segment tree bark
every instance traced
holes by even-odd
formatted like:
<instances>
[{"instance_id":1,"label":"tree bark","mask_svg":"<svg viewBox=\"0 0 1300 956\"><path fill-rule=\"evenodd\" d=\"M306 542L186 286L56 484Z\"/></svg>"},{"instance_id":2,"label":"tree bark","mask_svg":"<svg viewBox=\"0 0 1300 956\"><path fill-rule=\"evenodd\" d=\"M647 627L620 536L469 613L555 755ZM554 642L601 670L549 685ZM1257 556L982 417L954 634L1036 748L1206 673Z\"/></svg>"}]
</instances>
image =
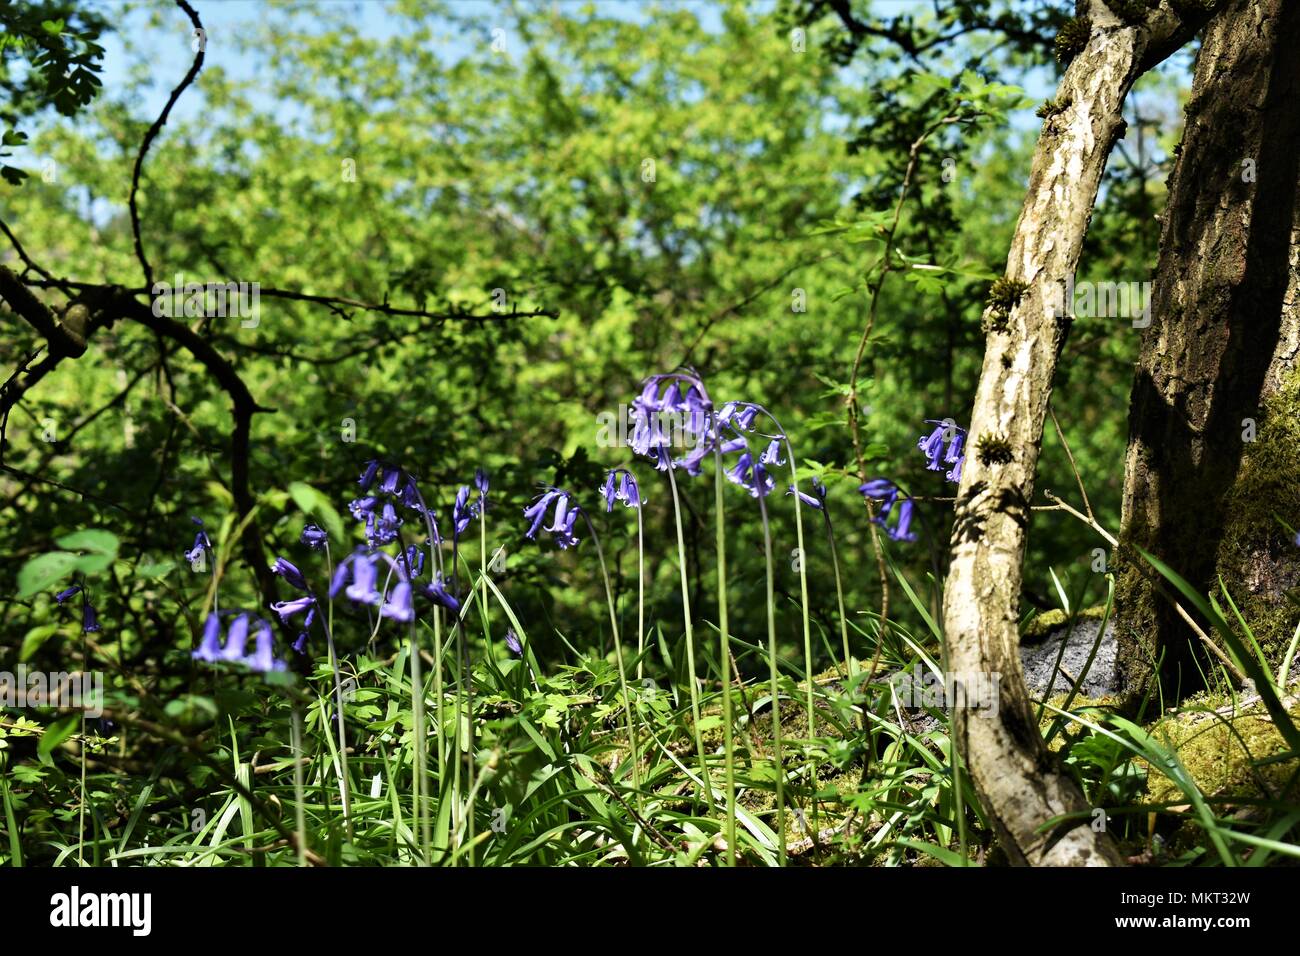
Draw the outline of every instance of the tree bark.
<instances>
[{"instance_id":1,"label":"tree bark","mask_svg":"<svg viewBox=\"0 0 1300 956\"><path fill-rule=\"evenodd\" d=\"M1028 191L1009 252L1006 279L996 285L984 319L989 338L972 414L967 454L957 500L944 602L944 618L949 670L962 682L998 674L998 701L995 715L954 705L955 731L985 808L1013 862L1040 865L1111 865L1122 862L1110 838L1087 825L1093 821L1083 795L1046 750L1032 712L1019 660L1019 605L1022 565L1038 454L1056 364L1069 329L1063 291L1074 273L1108 155L1123 131L1122 104L1135 79L1187 41L1203 21L1204 11L1184 18L1168 3L1161 3L1136 24L1127 23L1096 0L1085 5L1086 20L1074 20L1074 32L1085 44L1064 75L1035 150ZM1044 831L1049 820L1069 814L1071 820Z\"/></svg>"},{"instance_id":2,"label":"tree bark","mask_svg":"<svg viewBox=\"0 0 1300 956\"><path fill-rule=\"evenodd\" d=\"M1188 625L1178 617L1135 545L1155 554L1204 593L1217 592L1219 574L1267 650L1287 643L1296 619L1282 592L1300 582L1300 551L1277 519L1300 528L1300 380L1296 372L1300 333L1297 230L1300 166L1300 5L1290 0L1235 0L1211 23L1199 55L1182 146L1171 178L1152 299L1152 326L1144 331L1132 394L1118 569L1119 666L1131 704L1158 688L1166 705L1202 687L1214 664Z\"/></svg>"}]
</instances>

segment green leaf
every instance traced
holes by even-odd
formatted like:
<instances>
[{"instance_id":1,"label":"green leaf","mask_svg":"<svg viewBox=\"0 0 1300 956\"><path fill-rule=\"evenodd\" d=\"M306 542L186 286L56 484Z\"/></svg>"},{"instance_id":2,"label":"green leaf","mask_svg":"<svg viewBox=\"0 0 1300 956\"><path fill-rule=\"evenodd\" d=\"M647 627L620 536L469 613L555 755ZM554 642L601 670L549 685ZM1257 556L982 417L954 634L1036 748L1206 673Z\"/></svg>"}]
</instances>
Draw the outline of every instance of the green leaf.
<instances>
[{"instance_id":1,"label":"green leaf","mask_svg":"<svg viewBox=\"0 0 1300 956\"><path fill-rule=\"evenodd\" d=\"M66 579L78 566L80 560L78 555L63 551L55 551L38 556L25 563L18 575L18 598L23 599L31 597Z\"/></svg>"},{"instance_id":2,"label":"green leaf","mask_svg":"<svg viewBox=\"0 0 1300 956\"><path fill-rule=\"evenodd\" d=\"M29 630L24 638L19 655L19 662L25 662L51 637L59 631L60 625L56 623L40 625Z\"/></svg>"},{"instance_id":3,"label":"green leaf","mask_svg":"<svg viewBox=\"0 0 1300 956\"><path fill-rule=\"evenodd\" d=\"M288 489L290 495L299 509L309 516L316 518L322 522L331 540L340 545L345 540L343 523L337 511L326 496L311 486L301 482L293 482Z\"/></svg>"},{"instance_id":4,"label":"green leaf","mask_svg":"<svg viewBox=\"0 0 1300 956\"><path fill-rule=\"evenodd\" d=\"M119 549L119 542L117 537L110 532L99 529L85 529L60 537L56 542L61 548L71 551L84 551L116 557Z\"/></svg>"},{"instance_id":5,"label":"green leaf","mask_svg":"<svg viewBox=\"0 0 1300 956\"><path fill-rule=\"evenodd\" d=\"M69 714L60 718L47 727L38 744L38 756L43 763L51 763L50 754L61 744L72 735L82 717L78 714Z\"/></svg>"}]
</instances>

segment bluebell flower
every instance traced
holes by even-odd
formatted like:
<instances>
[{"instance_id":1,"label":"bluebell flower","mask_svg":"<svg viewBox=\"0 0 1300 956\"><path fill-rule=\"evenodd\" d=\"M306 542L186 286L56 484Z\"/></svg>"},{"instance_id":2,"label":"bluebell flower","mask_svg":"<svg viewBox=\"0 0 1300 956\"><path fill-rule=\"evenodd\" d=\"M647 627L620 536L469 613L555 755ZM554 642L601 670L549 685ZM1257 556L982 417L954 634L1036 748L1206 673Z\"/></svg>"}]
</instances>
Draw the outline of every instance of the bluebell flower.
<instances>
[{"instance_id":1,"label":"bluebell flower","mask_svg":"<svg viewBox=\"0 0 1300 956\"><path fill-rule=\"evenodd\" d=\"M64 590L59 592L55 596L56 603L61 606L69 599L82 591L81 585L74 585Z\"/></svg>"},{"instance_id":2,"label":"bluebell flower","mask_svg":"<svg viewBox=\"0 0 1300 956\"><path fill-rule=\"evenodd\" d=\"M937 471L944 470L944 464L952 465L945 473L946 480L955 483L960 483L964 454L964 445L966 437L966 430L948 421L925 420L927 424L935 425L934 430L928 435L921 436L918 441L918 448L927 456L927 470Z\"/></svg>"},{"instance_id":3,"label":"bluebell flower","mask_svg":"<svg viewBox=\"0 0 1300 956\"><path fill-rule=\"evenodd\" d=\"M303 624L303 628L292 645L293 650L299 654L305 654L306 643L307 643L312 625L315 619L317 609L317 605L314 600L311 606L308 610Z\"/></svg>"},{"instance_id":4,"label":"bluebell flower","mask_svg":"<svg viewBox=\"0 0 1300 956\"><path fill-rule=\"evenodd\" d=\"M405 552L405 569L410 578L415 578L421 576L423 569L425 557L423 550L415 545L408 545Z\"/></svg>"},{"instance_id":5,"label":"bluebell flower","mask_svg":"<svg viewBox=\"0 0 1300 956\"><path fill-rule=\"evenodd\" d=\"M479 497L480 505L485 506L489 490L489 478L486 472L480 467L475 470L474 484L479 493Z\"/></svg>"},{"instance_id":6,"label":"bluebell flower","mask_svg":"<svg viewBox=\"0 0 1300 956\"><path fill-rule=\"evenodd\" d=\"M316 605L316 598L312 595L304 595L304 596L286 601L273 602L270 607L286 624L296 615L305 611L310 614Z\"/></svg>"},{"instance_id":7,"label":"bluebell flower","mask_svg":"<svg viewBox=\"0 0 1300 956\"><path fill-rule=\"evenodd\" d=\"M554 535L559 546L564 549L577 544L578 540L574 533L575 522L581 511L580 507L573 503L570 493L551 488L536 498L531 506L524 510L525 517L530 519L531 524L524 536L533 540L539 530L546 530ZM548 510L554 505L553 520L551 526L541 529Z\"/></svg>"},{"instance_id":8,"label":"bluebell flower","mask_svg":"<svg viewBox=\"0 0 1300 956\"><path fill-rule=\"evenodd\" d=\"M787 463L781 456L781 446L783 439L778 437L771 439L768 446L760 457L760 462L766 466L782 466Z\"/></svg>"},{"instance_id":9,"label":"bluebell flower","mask_svg":"<svg viewBox=\"0 0 1300 956\"><path fill-rule=\"evenodd\" d=\"M97 615L94 607L87 600L82 607L83 614L82 633L95 633L100 632L102 628L97 619Z\"/></svg>"},{"instance_id":10,"label":"bluebell flower","mask_svg":"<svg viewBox=\"0 0 1300 956\"><path fill-rule=\"evenodd\" d=\"M523 657L523 652L522 645L518 637L512 629L508 629L505 636L504 641L509 651L516 656Z\"/></svg>"},{"instance_id":11,"label":"bluebell flower","mask_svg":"<svg viewBox=\"0 0 1300 956\"><path fill-rule=\"evenodd\" d=\"M218 614L213 611L206 620L203 637L198 648L192 652L192 657L199 660L214 662L221 659L220 626L220 620Z\"/></svg>"},{"instance_id":12,"label":"bluebell flower","mask_svg":"<svg viewBox=\"0 0 1300 956\"><path fill-rule=\"evenodd\" d=\"M432 582L422 587L420 592L424 596L454 613L460 612L460 602L450 593L446 590L444 577L439 573L434 573Z\"/></svg>"},{"instance_id":13,"label":"bluebell flower","mask_svg":"<svg viewBox=\"0 0 1300 956\"><path fill-rule=\"evenodd\" d=\"M277 557L271 567L272 573L284 578L287 583L298 591L306 592L310 590L308 583L300 570L294 565L282 557Z\"/></svg>"},{"instance_id":14,"label":"bluebell flower","mask_svg":"<svg viewBox=\"0 0 1300 956\"><path fill-rule=\"evenodd\" d=\"M458 540L460 536L468 528L478 511L477 502L470 502L470 486L461 485L458 490L453 507L453 539Z\"/></svg>"},{"instance_id":15,"label":"bluebell flower","mask_svg":"<svg viewBox=\"0 0 1300 956\"><path fill-rule=\"evenodd\" d=\"M826 487L818 476L812 476L811 483L815 495L810 495L797 489L794 485L788 487L787 495L795 494L805 504L817 510L823 510L827 492Z\"/></svg>"},{"instance_id":16,"label":"bluebell flower","mask_svg":"<svg viewBox=\"0 0 1300 956\"><path fill-rule=\"evenodd\" d=\"M205 531L203 521L196 517L191 517L191 521L198 527L192 548L184 553L185 560L192 565L198 562L205 552L211 552L211 543Z\"/></svg>"},{"instance_id":17,"label":"bluebell flower","mask_svg":"<svg viewBox=\"0 0 1300 956\"><path fill-rule=\"evenodd\" d=\"M775 487L775 481L767 471L761 461L755 461L750 451L744 450L734 466L723 473L729 480L746 489L752 497L767 497Z\"/></svg>"},{"instance_id":18,"label":"bluebell flower","mask_svg":"<svg viewBox=\"0 0 1300 956\"><path fill-rule=\"evenodd\" d=\"M362 491L368 490L373 483L381 466L379 461L375 460L370 460L365 463L365 467L362 474L359 479L358 483Z\"/></svg>"},{"instance_id":19,"label":"bluebell flower","mask_svg":"<svg viewBox=\"0 0 1300 956\"><path fill-rule=\"evenodd\" d=\"M328 539L328 535L325 530L314 524L308 524L304 528L301 534L300 539L301 543L313 550L321 550L326 546Z\"/></svg>"}]
</instances>

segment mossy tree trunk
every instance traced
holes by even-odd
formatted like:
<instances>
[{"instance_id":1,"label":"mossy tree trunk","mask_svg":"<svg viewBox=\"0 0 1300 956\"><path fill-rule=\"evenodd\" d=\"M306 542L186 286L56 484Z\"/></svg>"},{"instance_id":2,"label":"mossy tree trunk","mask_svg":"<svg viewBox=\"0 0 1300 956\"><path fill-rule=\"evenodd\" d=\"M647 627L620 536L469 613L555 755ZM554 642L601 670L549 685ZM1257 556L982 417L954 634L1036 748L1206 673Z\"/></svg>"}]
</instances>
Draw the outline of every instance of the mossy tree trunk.
<instances>
[{"instance_id":1,"label":"mossy tree trunk","mask_svg":"<svg viewBox=\"0 0 1300 956\"><path fill-rule=\"evenodd\" d=\"M1056 365L1070 325L1063 293L1074 274L1108 155L1124 129L1123 102L1136 79L1187 41L1209 13L1205 4L1169 3L1118 7L1092 0L1057 40L1062 51L1077 53L1055 93L1056 110L1046 120L1035 150L1027 192L1008 257L1006 276L995 285L985 317L986 351L971 416L970 444L957 497L943 612L948 671L959 681L997 681L996 713L980 713L954 702L955 733L988 816L1010 858L1017 863L1060 865L1112 865L1121 861L1112 840L1088 826L1093 818L1080 790L1045 747L1031 707L1020 664L1018 623L1022 565L1037 463Z\"/></svg>"},{"instance_id":2,"label":"mossy tree trunk","mask_svg":"<svg viewBox=\"0 0 1300 956\"><path fill-rule=\"evenodd\" d=\"M1200 688L1216 662L1175 610L1164 587L1133 546L1155 554L1204 593L1217 592L1219 574L1251 625L1270 646L1285 644L1297 617L1282 593L1300 580L1300 552L1278 519L1300 528L1300 297L1297 201L1300 174L1300 4L1292 0L1234 0L1210 23L1198 58L1184 137L1170 182L1153 293L1151 326L1144 331L1131 401L1117 596L1120 667L1132 702L1158 688L1167 705ZM1233 613L1220 594L1229 621Z\"/></svg>"}]
</instances>

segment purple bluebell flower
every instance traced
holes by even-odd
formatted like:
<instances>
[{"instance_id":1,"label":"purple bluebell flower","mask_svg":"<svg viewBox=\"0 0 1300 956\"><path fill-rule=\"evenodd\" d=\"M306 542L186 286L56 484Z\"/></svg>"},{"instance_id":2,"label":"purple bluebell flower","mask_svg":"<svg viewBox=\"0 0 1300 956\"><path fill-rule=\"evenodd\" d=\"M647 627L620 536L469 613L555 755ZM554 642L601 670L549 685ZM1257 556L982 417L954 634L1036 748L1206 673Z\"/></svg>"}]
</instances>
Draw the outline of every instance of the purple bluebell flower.
<instances>
[{"instance_id":1,"label":"purple bluebell flower","mask_svg":"<svg viewBox=\"0 0 1300 956\"><path fill-rule=\"evenodd\" d=\"M273 602L270 607L285 623L289 622L294 616L305 611L310 614L316 605L316 598L312 595L304 595L304 596L286 601Z\"/></svg>"},{"instance_id":2,"label":"purple bluebell flower","mask_svg":"<svg viewBox=\"0 0 1300 956\"><path fill-rule=\"evenodd\" d=\"M328 535L325 530L314 524L308 524L304 528L301 534L300 539L301 543L313 550L321 550L326 546L328 539Z\"/></svg>"},{"instance_id":3,"label":"purple bluebell flower","mask_svg":"<svg viewBox=\"0 0 1300 956\"><path fill-rule=\"evenodd\" d=\"M523 657L523 650L522 645L518 637L512 629L507 629L504 641L509 651L516 656Z\"/></svg>"},{"instance_id":4,"label":"purple bluebell flower","mask_svg":"<svg viewBox=\"0 0 1300 956\"><path fill-rule=\"evenodd\" d=\"M407 581L399 580L390 590L380 607L380 616L404 622L410 622L414 617L411 587Z\"/></svg>"},{"instance_id":5,"label":"purple bluebell flower","mask_svg":"<svg viewBox=\"0 0 1300 956\"><path fill-rule=\"evenodd\" d=\"M269 622L259 621L255 637L255 648L252 654L246 657L243 663L255 671L263 673L284 669L285 664L274 657L273 634Z\"/></svg>"},{"instance_id":6,"label":"purple bluebell flower","mask_svg":"<svg viewBox=\"0 0 1300 956\"><path fill-rule=\"evenodd\" d=\"M761 461L755 461L749 451L745 450L739 457L735 465L723 473L729 480L746 489L752 497L767 497L775 487L775 482Z\"/></svg>"},{"instance_id":7,"label":"purple bluebell flower","mask_svg":"<svg viewBox=\"0 0 1300 956\"><path fill-rule=\"evenodd\" d=\"M470 486L461 485L458 490L453 506L453 540L458 540L460 536L469 526L477 513L477 503L470 500Z\"/></svg>"},{"instance_id":8,"label":"purple bluebell flower","mask_svg":"<svg viewBox=\"0 0 1300 956\"><path fill-rule=\"evenodd\" d=\"M414 578L418 577L422 574L425 558L423 550L415 545L407 545L405 552L405 570L410 578Z\"/></svg>"},{"instance_id":9,"label":"purple bluebell flower","mask_svg":"<svg viewBox=\"0 0 1300 956\"><path fill-rule=\"evenodd\" d=\"M552 533L561 549L565 549L578 543L574 530L576 520L582 509L574 503L570 494L552 487L536 498L531 506L524 510L525 517L530 519L531 524L524 536L533 540L540 529ZM554 506L552 525L544 529L541 527L552 504Z\"/></svg>"},{"instance_id":10,"label":"purple bluebell flower","mask_svg":"<svg viewBox=\"0 0 1300 956\"><path fill-rule=\"evenodd\" d=\"M768 446L760 457L760 462L766 466L782 466L786 464L785 459L781 457L781 445L784 439L779 437L771 439Z\"/></svg>"},{"instance_id":11,"label":"purple bluebell flower","mask_svg":"<svg viewBox=\"0 0 1300 956\"><path fill-rule=\"evenodd\" d=\"M307 592L311 589L301 571L294 565L282 557L277 557L273 563L271 569L273 573L284 578L287 583L295 589L302 592Z\"/></svg>"},{"instance_id":12,"label":"purple bluebell flower","mask_svg":"<svg viewBox=\"0 0 1300 956\"><path fill-rule=\"evenodd\" d=\"M481 505L485 505L489 490L489 475L480 467L475 470L474 484L479 493L479 500Z\"/></svg>"},{"instance_id":13,"label":"purple bluebell flower","mask_svg":"<svg viewBox=\"0 0 1300 956\"><path fill-rule=\"evenodd\" d=\"M362 474L359 479L358 483L362 491L368 491L375 479L381 466L379 460L370 460L365 463L365 467Z\"/></svg>"},{"instance_id":14,"label":"purple bluebell flower","mask_svg":"<svg viewBox=\"0 0 1300 956\"><path fill-rule=\"evenodd\" d=\"M61 606L69 599L82 591L81 585L74 585L64 590L59 592L55 596L56 603Z\"/></svg>"},{"instance_id":15,"label":"purple bluebell flower","mask_svg":"<svg viewBox=\"0 0 1300 956\"><path fill-rule=\"evenodd\" d=\"M632 403L633 430L629 443L635 454L654 459L656 470L665 471L673 467L685 467L689 474L698 474L700 462L709 449L712 433L710 423L712 406L700 381L688 372L653 376L646 380L640 394ZM672 430L678 432L695 450L680 462L673 462L669 449L673 442Z\"/></svg>"},{"instance_id":16,"label":"purple bluebell flower","mask_svg":"<svg viewBox=\"0 0 1300 956\"><path fill-rule=\"evenodd\" d=\"M817 510L823 510L827 493L827 489L819 477L814 475L810 481L815 494L810 495L797 489L794 485L788 487L787 495L796 494L801 502Z\"/></svg>"},{"instance_id":17,"label":"purple bluebell flower","mask_svg":"<svg viewBox=\"0 0 1300 956\"><path fill-rule=\"evenodd\" d=\"M915 504L910 496L903 496L899 488L892 482L886 479L873 479L860 486L859 490L866 498L884 502L879 513L871 520L882 528L893 541L916 541L916 533L909 531ZM887 522L896 503L899 505L893 526Z\"/></svg>"},{"instance_id":18,"label":"purple bluebell flower","mask_svg":"<svg viewBox=\"0 0 1300 956\"><path fill-rule=\"evenodd\" d=\"M193 651L192 657L199 660L214 662L221 659L220 626L220 620L218 614L213 611L206 620L203 637L198 648Z\"/></svg>"},{"instance_id":19,"label":"purple bluebell flower","mask_svg":"<svg viewBox=\"0 0 1300 956\"><path fill-rule=\"evenodd\" d=\"M935 426L932 432L919 438L917 447L927 456L927 470L938 471L944 470L944 464L952 465L945 473L946 480L955 483L960 483L964 454L966 430L949 421L926 420L926 424L931 424Z\"/></svg>"},{"instance_id":20,"label":"purple bluebell flower","mask_svg":"<svg viewBox=\"0 0 1300 956\"><path fill-rule=\"evenodd\" d=\"M308 640L311 628L316 616L317 606L313 600L312 606L308 609L306 617L303 624L303 628L292 645L293 650L301 655L305 653L306 644Z\"/></svg>"},{"instance_id":21,"label":"purple bluebell flower","mask_svg":"<svg viewBox=\"0 0 1300 956\"><path fill-rule=\"evenodd\" d=\"M446 590L445 581L441 573L434 573L432 582L423 586L420 591L425 597L454 613L460 612L460 602Z\"/></svg>"},{"instance_id":22,"label":"purple bluebell flower","mask_svg":"<svg viewBox=\"0 0 1300 956\"><path fill-rule=\"evenodd\" d=\"M184 553L185 560L192 565L198 562L206 552L211 552L211 543L206 533L202 519L192 516L191 521L198 527L192 548Z\"/></svg>"},{"instance_id":23,"label":"purple bluebell flower","mask_svg":"<svg viewBox=\"0 0 1300 956\"><path fill-rule=\"evenodd\" d=\"M95 633L100 632L102 628L97 619L97 615L94 607L88 601L83 603L82 609L83 613L82 633Z\"/></svg>"}]
</instances>

